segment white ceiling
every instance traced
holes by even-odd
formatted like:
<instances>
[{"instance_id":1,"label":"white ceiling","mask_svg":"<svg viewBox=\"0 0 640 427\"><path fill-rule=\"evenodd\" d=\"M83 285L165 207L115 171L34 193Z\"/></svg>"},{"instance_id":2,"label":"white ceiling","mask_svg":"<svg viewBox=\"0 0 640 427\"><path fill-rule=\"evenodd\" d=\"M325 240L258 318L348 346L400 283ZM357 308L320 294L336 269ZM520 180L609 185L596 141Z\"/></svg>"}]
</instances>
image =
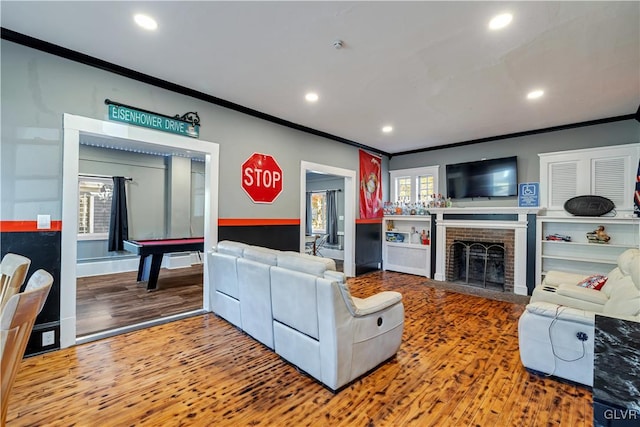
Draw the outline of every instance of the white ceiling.
<instances>
[{"instance_id":1,"label":"white ceiling","mask_svg":"<svg viewBox=\"0 0 640 427\"><path fill-rule=\"evenodd\" d=\"M15 2L1 1L1 22L3 27L259 111L389 153L393 153L636 113L640 97L640 2L306 2L242 2L117 2ZM494 15L508 10L514 16L512 24L499 32L488 30L488 22ZM149 33L134 25L132 15L141 11L156 18L159 28ZM537 88L545 89L545 96L535 101L526 100L526 93ZM310 89L319 93L319 102L310 105L303 98ZM395 130L384 135L380 128L389 123ZM342 50L332 46L337 39L344 41Z\"/></svg>"}]
</instances>

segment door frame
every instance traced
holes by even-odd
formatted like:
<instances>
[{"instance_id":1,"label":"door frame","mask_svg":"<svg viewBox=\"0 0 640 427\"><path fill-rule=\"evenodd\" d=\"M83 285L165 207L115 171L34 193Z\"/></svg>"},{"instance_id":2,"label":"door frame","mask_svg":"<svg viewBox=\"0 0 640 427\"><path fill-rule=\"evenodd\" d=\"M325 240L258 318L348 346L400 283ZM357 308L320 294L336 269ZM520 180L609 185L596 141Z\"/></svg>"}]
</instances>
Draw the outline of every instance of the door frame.
<instances>
[{"instance_id":1,"label":"door frame","mask_svg":"<svg viewBox=\"0 0 640 427\"><path fill-rule=\"evenodd\" d=\"M217 242L218 232L219 144L134 126L73 115L65 113L63 117L63 168L62 205L60 309L60 347L65 348L76 344L76 285L78 198L79 146L81 134L91 134L114 138L113 142L115 146L126 146L127 141L135 141L183 150L197 151L205 154L204 249L210 248ZM211 312L207 260L205 255L203 273L203 309Z\"/></svg>"},{"instance_id":2,"label":"door frame","mask_svg":"<svg viewBox=\"0 0 640 427\"><path fill-rule=\"evenodd\" d=\"M344 274L348 277L355 277L355 241L356 235L355 231L356 209L356 171L347 169L305 161L301 161L300 189L300 252L304 252L305 248L306 195L306 176L307 172L314 172L338 176L344 179L344 257Z\"/></svg>"}]
</instances>

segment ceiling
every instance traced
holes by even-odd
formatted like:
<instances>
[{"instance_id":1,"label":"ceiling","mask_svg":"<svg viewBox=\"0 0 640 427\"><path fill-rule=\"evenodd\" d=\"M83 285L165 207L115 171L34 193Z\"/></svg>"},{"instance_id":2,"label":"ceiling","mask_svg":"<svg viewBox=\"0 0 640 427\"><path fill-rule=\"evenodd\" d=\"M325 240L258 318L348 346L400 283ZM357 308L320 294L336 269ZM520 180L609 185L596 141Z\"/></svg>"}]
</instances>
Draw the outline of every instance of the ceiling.
<instances>
[{"instance_id":1,"label":"ceiling","mask_svg":"<svg viewBox=\"0 0 640 427\"><path fill-rule=\"evenodd\" d=\"M640 2L295 2L216 2L119 2L1 1L2 27L220 98L224 100L390 154L636 113L640 98ZM157 31L145 31L133 23L133 14L143 12L158 21ZM488 21L496 14L509 11L514 21L502 30L488 30ZM528 101L526 94L535 89L545 90L543 97ZM319 101L310 104L303 98L309 90L318 93ZM394 127L387 135L380 130L386 124ZM342 49L334 48L335 41L342 40Z\"/></svg>"}]
</instances>

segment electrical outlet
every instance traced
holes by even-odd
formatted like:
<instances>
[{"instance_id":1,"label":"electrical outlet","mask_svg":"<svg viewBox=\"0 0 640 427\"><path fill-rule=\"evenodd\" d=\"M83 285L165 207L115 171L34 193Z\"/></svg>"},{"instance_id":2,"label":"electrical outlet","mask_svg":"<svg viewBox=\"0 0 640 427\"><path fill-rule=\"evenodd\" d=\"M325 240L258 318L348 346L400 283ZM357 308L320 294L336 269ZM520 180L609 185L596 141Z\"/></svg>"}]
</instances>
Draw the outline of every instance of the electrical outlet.
<instances>
[{"instance_id":1,"label":"electrical outlet","mask_svg":"<svg viewBox=\"0 0 640 427\"><path fill-rule=\"evenodd\" d=\"M47 331L42 333L42 346L44 347L53 345L55 342L55 332L56 331L52 330L51 331Z\"/></svg>"}]
</instances>

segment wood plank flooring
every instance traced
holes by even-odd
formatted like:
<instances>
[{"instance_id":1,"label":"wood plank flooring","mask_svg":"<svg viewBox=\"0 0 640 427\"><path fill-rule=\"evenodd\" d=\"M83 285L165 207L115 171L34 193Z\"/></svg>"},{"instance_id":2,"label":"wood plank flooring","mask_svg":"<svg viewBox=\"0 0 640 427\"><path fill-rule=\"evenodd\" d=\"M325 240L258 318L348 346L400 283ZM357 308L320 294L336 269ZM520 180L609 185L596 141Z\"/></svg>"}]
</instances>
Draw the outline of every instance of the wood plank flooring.
<instances>
[{"instance_id":1,"label":"wood plank flooring","mask_svg":"<svg viewBox=\"0 0 640 427\"><path fill-rule=\"evenodd\" d=\"M158 290L151 292L146 291L146 282L136 282L137 272L130 272L79 278L77 280L76 324L77 336L82 336L129 325L198 309L203 308L203 268L201 264L189 267L169 270L162 268L158 280Z\"/></svg>"},{"instance_id":2,"label":"wood plank flooring","mask_svg":"<svg viewBox=\"0 0 640 427\"><path fill-rule=\"evenodd\" d=\"M584 387L530 374L520 365L516 324L525 305L467 295L431 287L427 279L393 272L375 272L349 280L354 296L364 297L382 290L397 290L402 293L406 312L403 342L396 356L373 372L334 394L225 321L212 314L194 317L26 359L22 362L9 403L8 426L390 426L592 426L591 390Z\"/></svg>"}]
</instances>

